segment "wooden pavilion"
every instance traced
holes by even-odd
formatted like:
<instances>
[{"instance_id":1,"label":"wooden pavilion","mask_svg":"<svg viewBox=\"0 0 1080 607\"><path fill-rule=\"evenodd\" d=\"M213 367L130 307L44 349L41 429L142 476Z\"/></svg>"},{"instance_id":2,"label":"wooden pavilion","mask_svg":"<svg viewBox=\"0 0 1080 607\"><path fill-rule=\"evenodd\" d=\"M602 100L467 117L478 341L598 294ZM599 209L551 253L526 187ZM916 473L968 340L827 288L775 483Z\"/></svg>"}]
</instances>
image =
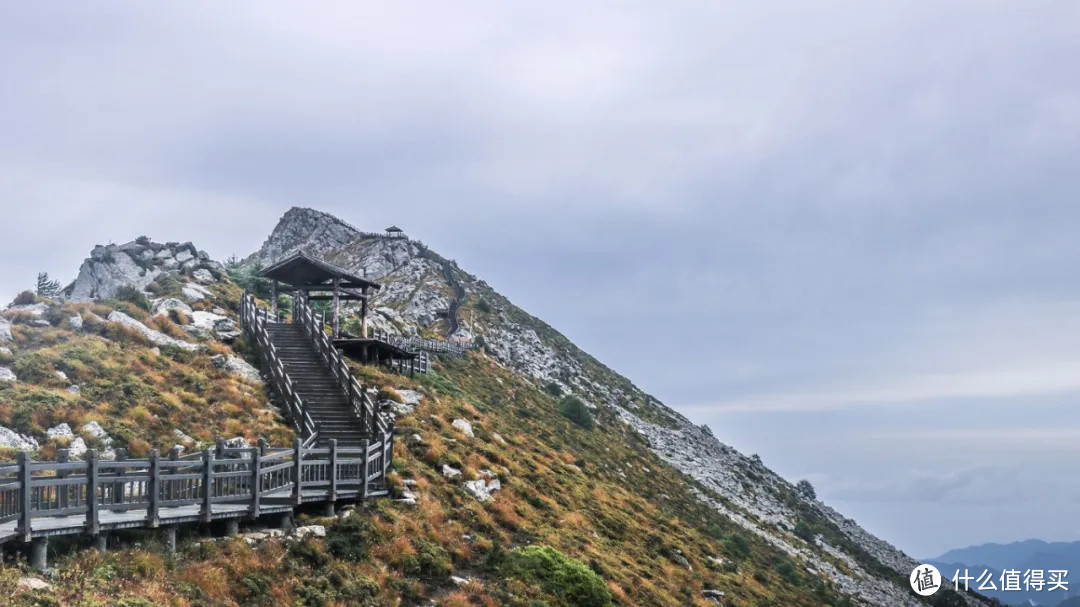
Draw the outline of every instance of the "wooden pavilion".
<instances>
[{"instance_id":1,"label":"wooden pavilion","mask_svg":"<svg viewBox=\"0 0 1080 607\"><path fill-rule=\"evenodd\" d=\"M355 275L340 267L316 258L302 251L263 270L259 275L272 281L271 312L274 318L278 318L277 302L278 292L283 286L294 291L294 297L310 301L332 301L332 339L334 346L352 358L368 364L385 365L393 369L413 371L420 353L412 352L381 339L368 337L367 315L370 293L380 289L380 284ZM341 330L341 301L361 301L361 336L348 335Z\"/></svg>"},{"instance_id":2,"label":"wooden pavilion","mask_svg":"<svg viewBox=\"0 0 1080 607\"><path fill-rule=\"evenodd\" d=\"M395 225L393 225L385 229L386 237L391 238L405 238L406 236L403 229L400 228Z\"/></svg>"},{"instance_id":3,"label":"wooden pavilion","mask_svg":"<svg viewBox=\"0 0 1080 607\"><path fill-rule=\"evenodd\" d=\"M342 301L361 301L361 330L363 337L367 335L367 314L369 291L376 291L381 288L379 284L361 277L356 276L337 266L313 257L301 250L290 257L263 270L259 275L272 281L271 310L275 318L278 314L277 305L279 286L285 284L299 296L308 301L332 301L332 335L334 339L340 338L340 305Z\"/></svg>"}]
</instances>

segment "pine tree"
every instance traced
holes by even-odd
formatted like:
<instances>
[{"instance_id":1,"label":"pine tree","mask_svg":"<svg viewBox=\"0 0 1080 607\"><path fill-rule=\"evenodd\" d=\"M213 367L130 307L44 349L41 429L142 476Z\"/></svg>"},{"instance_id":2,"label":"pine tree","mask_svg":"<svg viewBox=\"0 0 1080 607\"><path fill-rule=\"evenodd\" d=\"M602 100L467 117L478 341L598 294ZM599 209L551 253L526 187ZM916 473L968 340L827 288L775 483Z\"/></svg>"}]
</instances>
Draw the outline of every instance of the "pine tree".
<instances>
[{"instance_id":1,"label":"pine tree","mask_svg":"<svg viewBox=\"0 0 1080 607\"><path fill-rule=\"evenodd\" d=\"M47 272L40 272L37 277L37 281L36 294L40 297L49 298L53 298L60 295L61 289L59 282L54 280L50 280Z\"/></svg>"}]
</instances>

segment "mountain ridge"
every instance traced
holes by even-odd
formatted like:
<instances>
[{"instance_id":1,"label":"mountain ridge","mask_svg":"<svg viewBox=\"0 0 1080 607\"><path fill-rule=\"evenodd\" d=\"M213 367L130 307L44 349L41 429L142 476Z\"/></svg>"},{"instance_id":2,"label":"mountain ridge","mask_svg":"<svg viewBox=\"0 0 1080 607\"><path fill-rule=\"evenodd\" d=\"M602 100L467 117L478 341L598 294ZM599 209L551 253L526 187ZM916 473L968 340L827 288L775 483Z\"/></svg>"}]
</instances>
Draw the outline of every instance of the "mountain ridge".
<instances>
[{"instance_id":1,"label":"mountain ridge","mask_svg":"<svg viewBox=\"0 0 1080 607\"><path fill-rule=\"evenodd\" d=\"M914 560L769 470L758 458L744 456L576 346L554 328L509 301L482 280L417 241L362 232L335 217L309 208L287 210L261 247L240 262L223 265L195 254L196 263L176 262L177 247L137 241L115 247L133 260L167 248L175 263L132 271L114 272L119 255L100 253L79 271L90 300L45 301L9 309L16 383L0 383L1 425L40 443L45 453L64 444L43 429L62 421L79 428L92 416L134 454L168 446L176 432L203 442L224 432L250 441L263 432L281 442L289 433L271 403L256 405L270 394L245 384L243 409L237 409L228 390L207 402L192 387L221 379L234 358L259 363L233 329L241 288L260 289L254 270L301 249L384 284L371 301L370 325L388 333L472 340L476 348L463 358L436 360L431 374L411 380L368 367L353 367L371 385L382 387L383 403L399 415L394 467L420 494L411 511L380 504L371 513L384 541L410 553L433 550L451 562L422 577L396 553L373 547L374 560L351 565L354 574L390 576L375 593L382 597L409 595L448 601L447 570L480 573L490 588L477 596L552 598L495 565L502 546L546 543L584 561L605 578L619 604L768 605L923 605L906 585ZM282 578L277 591L290 596L321 573L293 561L285 572L276 561L256 565ZM496 475L504 488L493 500L472 500L463 484ZM596 428L578 427L559 412L568 399L581 401ZM986 605L974 594L941 593L935 605ZM82 393L69 391L42 368L53 368L83 382ZM89 371L81 361L87 348L98 352L105 369ZM249 427L239 425L231 412L242 413ZM437 533L443 527L458 530L456 536ZM214 416L190 413L216 407ZM359 321L347 313L346 330Z\"/></svg>"}]
</instances>

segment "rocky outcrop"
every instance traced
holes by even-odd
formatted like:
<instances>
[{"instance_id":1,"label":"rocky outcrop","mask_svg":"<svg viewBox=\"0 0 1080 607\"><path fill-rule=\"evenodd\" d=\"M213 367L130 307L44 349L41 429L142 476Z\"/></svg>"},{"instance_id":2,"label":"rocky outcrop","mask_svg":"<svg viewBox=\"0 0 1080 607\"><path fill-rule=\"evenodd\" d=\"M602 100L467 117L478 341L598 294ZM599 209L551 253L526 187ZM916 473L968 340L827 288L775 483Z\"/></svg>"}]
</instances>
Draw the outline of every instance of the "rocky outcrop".
<instances>
[{"instance_id":1,"label":"rocky outcrop","mask_svg":"<svg viewBox=\"0 0 1080 607\"><path fill-rule=\"evenodd\" d=\"M13 341L13 336L11 331L11 327L10 323L6 318L0 317L0 342Z\"/></svg>"},{"instance_id":2,"label":"rocky outcrop","mask_svg":"<svg viewBox=\"0 0 1080 607\"><path fill-rule=\"evenodd\" d=\"M321 256L328 252L346 246L360 236L360 232L351 226L331 215L311 209L295 207L286 212L258 252L247 258L246 263L256 262L265 267L301 249L310 254Z\"/></svg>"},{"instance_id":3,"label":"rocky outcrop","mask_svg":"<svg viewBox=\"0 0 1080 607\"><path fill-rule=\"evenodd\" d=\"M113 310L106 319L110 322L117 322L133 329L144 336L147 340L159 346L170 346L193 351L202 348L197 345L170 337L158 331L151 329L142 323L122 312Z\"/></svg>"},{"instance_id":4,"label":"rocky outcrop","mask_svg":"<svg viewBox=\"0 0 1080 607\"><path fill-rule=\"evenodd\" d=\"M17 377L13 371L7 367L0 366L0 382L13 382L17 381Z\"/></svg>"},{"instance_id":5,"label":"rocky outcrop","mask_svg":"<svg viewBox=\"0 0 1080 607\"><path fill-rule=\"evenodd\" d=\"M240 358L230 355L215 355L210 359L216 367L255 383L262 384L263 382L260 373L256 368Z\"/></svg>"},{"instance_id":6,"label":"rocky outcrop","mask_svg":"<svg viewBox=\"0 0 1080 607\"><path fill-rule=\"evenodd\" d=\"M80 268L78 276L67 294L74 301L86 301L113 297L120 287L128 286L143 290L162 274L170 272L193 272L204 270L211 274L222 271L219 263L212 261L206 253L197 249L190 242L181 244L176 243L158 244L143 238L121 245L96 246Z\"/></svg>"}]
</instances>

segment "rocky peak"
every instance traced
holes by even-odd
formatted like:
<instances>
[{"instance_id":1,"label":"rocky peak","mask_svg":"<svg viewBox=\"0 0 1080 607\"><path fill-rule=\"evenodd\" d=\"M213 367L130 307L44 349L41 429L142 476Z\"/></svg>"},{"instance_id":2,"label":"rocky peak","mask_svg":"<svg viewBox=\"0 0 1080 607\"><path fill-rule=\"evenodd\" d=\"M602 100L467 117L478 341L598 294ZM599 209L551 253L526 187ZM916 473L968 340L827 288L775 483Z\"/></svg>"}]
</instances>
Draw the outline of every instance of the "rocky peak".
<instances>
[{"instance_id":1,"label":"rocky peak","mask_svg":"<svg viewBox=\"0 0 1080 607\"><path fill-rule=\"evenodd\" d=\"M143 290L160 276L167 273L190 273L196 278L211 282L222 267L216 262L212 261L207 253L196 248L191 242L181 243L155 243L144 237L132 241L121 245L112 244L96 246L80 268L78 276L67 292L68 297L76 301L85 301L113 297L121 286L129 286Z\"/></svg>"},{"instance_id":2,"label":"rocky peak","mask_svg":"<svg viewBox=\"0 0 1080 607\"><path fill-rule=\"evenodd\" d=\"M352 242L361 235L359 231L332 215L309 208L293 207L285 213L260 249L244 261L248 263L257 262L265 266L283 258L300 249L310 254L321 257L327 253L345 246Z\"/></svg>"}]
</instances>

